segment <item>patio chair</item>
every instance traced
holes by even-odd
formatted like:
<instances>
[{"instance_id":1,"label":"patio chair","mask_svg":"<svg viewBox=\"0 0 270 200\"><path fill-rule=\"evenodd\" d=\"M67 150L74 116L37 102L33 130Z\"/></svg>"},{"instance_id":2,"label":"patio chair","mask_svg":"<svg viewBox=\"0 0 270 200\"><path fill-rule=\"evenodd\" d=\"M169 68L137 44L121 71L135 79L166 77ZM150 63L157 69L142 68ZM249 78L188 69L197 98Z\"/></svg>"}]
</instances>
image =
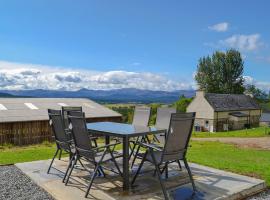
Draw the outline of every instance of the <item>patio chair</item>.
<instances>
[{"instance_id":1,"label":"patio chair","mask_svg":"<svg viewBox=\"0 0 270 200\"><path fill-rule=\"evenodd\" d=\"M170 123L171 115L172 113L176 113L176 108L168 107L161 107L157 109L157 115L156 120L155 127L159 129L164 129L168 130ZM158 143L159 144L164 145L165 142L166 132L164 133L155 135L156 140ZM140 147L139 145L135 153L134 158L131 165L131 168L133 168L133 166L137 158L142 158L140 153L139 153L141 145Z\"/></svg>"},{"instance_id":2,"label":"patio chair","mask_svg":"<svg viewBox=\"0 0 270 200\"><path fill-rule=\"evenodd\" d=\"M69 139L72 140L72 136L70 131L69 128L69 124L67 114L68 111L75 111L82 112L82 107L65 106L64 106L63 105L61 109L62 111L62 115L65 131ZM62 152L62 150L60 150L59 156L59 160L61 160Z\"/></svg>"},{"instance_id":3,"label":"patio chair","mask_svg":"<svg viewBox=\"0 0 270 200\"><path fill-rule=\"evenodd\" d=\"M56 110L48 109L49 121L50 126L52 127L52 131L54 135L56 144L56 151L49 166L47 173L49 173L52 165L55 159L59 152L66 151L70 156L71 159L73 155L75 152L73 147L72 149L72 141L65 131L61 110Z\"/></svg>"},{"instance_id":4,"label":"patio chair","mask_svg":"<svg viewBox=\"0 0 270 200\"><path fill-rule=\"evenodd\" d=\"M151 113L151 109L150 107L140 106L136 106L134 112L133 118L132 125L137 126L148 126ZM137 146L138 148L138 141L140 141L144 139L143 137L138 137L133 140L132 140L129 142L133 144L132 148L130 145L131 152L130 155L130 158L133 154L136 148Z\"/></svg>"},{"instance_id":5,"label":"patio chair","mask_svg":"<svg viewBox=\"0 0 270 200\"><path fill-rule=\"evenodd\" d=\"M74 160L67 176L66 182L65 184L67 185L73 170L76 163L82 159L94 166L94 170L95 171L91 172L80 162L83 168L89 172L91 176L89 184L86 192L85 197L87 197L90 191L93 182L99 170L102 170L101 166L105 168L103 164L106 162L111 161L113 162L118 172L122 177L122 173L115 159L121 156L114 156L113 151L109 148L114 147L120 143L109 144L104 146L97 147L93 147L91 140L91 138L89 138L89 134L87 129L85 117L84 113L80 116L75 116L73 112L68 112L68 117L71 124L71 129L75 145L75 149Z\"/></svg>"},{"instance_id":6,"label":"patio chair","mask_svg":"<svg viewBox=\"0 0 270 200\"><path fill-rule=\"evenodd\" d=\"M68 113L68 112L72 111L82 113L83 111L81 106L63 106L62 109L62 114L64 121L65 127L67 134L69 134L71 137L72 138L71 132L69 128ZM98 146L97 141L98 137L94 136L90 134L88 135L91 137L92 141L96 147Z\"/></svg>"},{"instance_id":7,"label":"patio chair","mask_svg":"<svg viewBox=\"0 0 270 200\"><path fill-rule=\"evenodd\" d=\"M158 148L157 146L145 143L140 143L141 147L142 146L148 149L147 150L144 155L137 171L132 181L133 185L145 161L152 163L154 165L158 175L159 180L165 199L169 199L164 183L162 182L161 175L163 173L160 166L165 165L166 167L169 163L177 161L180 166L180 160L183 161L186 168L193 188L193 192L197 191L196 190L195 184L193 179L192 174L186 159L186 155L189 142L192 132L195 117L195 113L172 113L171 116L169 130L167 133L166 140L163 148ZM164 171L164 166L162 168Z\"/></svg>"}]
</instances>

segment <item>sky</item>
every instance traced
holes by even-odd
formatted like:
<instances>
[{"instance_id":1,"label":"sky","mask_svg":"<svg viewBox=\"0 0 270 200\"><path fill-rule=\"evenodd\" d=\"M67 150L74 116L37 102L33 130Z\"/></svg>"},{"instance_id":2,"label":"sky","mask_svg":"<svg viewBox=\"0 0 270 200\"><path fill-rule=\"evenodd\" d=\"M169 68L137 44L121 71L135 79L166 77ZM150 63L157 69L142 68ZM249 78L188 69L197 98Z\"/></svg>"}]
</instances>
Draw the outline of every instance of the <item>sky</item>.
<instances>
[{"instance_id":1,"label":"sky","mask_svg":"<svg viewBox=\"0 0 270 200\"><path fill-rule=\"evenodd\" d=\"M270 11L270 1L266 0L255 1L251 0L207 0L203 1L193 0L93 0L0 0L0 89L18 90L23 89L40 89L77 90L82 88L93 89L107 89L132 88L169 91L184 89L196 89L194 78L199 58L204 56L211 55L215 50L224 51L231 48L238 49L242 54L245 65L244 75L247 83L254 84L267 92L270 88Z\"/></svg>"}]
</instances>

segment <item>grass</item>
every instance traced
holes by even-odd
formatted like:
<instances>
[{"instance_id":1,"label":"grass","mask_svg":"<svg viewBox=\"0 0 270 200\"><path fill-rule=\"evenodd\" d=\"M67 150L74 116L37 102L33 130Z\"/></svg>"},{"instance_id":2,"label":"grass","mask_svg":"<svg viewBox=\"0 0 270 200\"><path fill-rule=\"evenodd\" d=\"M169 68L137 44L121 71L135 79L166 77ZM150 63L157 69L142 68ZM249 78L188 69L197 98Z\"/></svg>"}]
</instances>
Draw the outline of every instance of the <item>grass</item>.
<instances>
[{"instance_id":1,"label":"grass","mask_svg":"<svg viewBox=\"0 0 270 200\"><path fill-rule=\"evenodd\" d=\"M202 142L192 141L192 146L189 150L188 155L188 160L192 162L215 168L233 172L263 179L266 181L268 186L270 186L270 151L262 150L247 149L239 148L234 145L229 144L225 144L217 142Z\"/></svg>"},{"instance_id":2,"label":"grass","mask_svg":"<svg viewBox=\"0 0 270 200\"><path fill-rule=\"evenodd\" d=\"M213 132L215 133L207 132L194 132L192 136L193 137L203 138L216 137L265 137L270 136L270 129L266 127L257 127L259 128L254 128L248 129L231 131L221 132Z\"/></svg>"},{"instance_id":3,"label":"grass","mask_svg":"<svg viewBox=\"0 0 270 200\"><path fill-rule=\"evenodd\" d=\"M32 145L20 147L15 147L7 145L1 146L0 149L0 165L11 164L23 162L27 162L31 161L48 159L53 157L55 150L55 145L51 143L44 143L42 144L36 145Z\"/></svg>"},{"instance_id":4,"label":"grass","mask_svg":"<svg viewBox=\"0 0 270 200\"><path fill-rule=\"evenodd\" d=\"M268 186L270 186L270 151L262 150L249 149L239 148L234 145L229 144L225 144L217 142L204 142L192 141L191 146L188 153L188 160L192 162L215 168L233 172L254 177L260 178L266 180ZM0 149L0 165L7 164L12 164L16 163L33 161L38 160L51 159L55 151L55 145L51 143L45 143L38 145L33 145L22 147L14 147L9 145L1 146ZM119 145L118 149L122 147Z\"/></svg>"}]
</instances>

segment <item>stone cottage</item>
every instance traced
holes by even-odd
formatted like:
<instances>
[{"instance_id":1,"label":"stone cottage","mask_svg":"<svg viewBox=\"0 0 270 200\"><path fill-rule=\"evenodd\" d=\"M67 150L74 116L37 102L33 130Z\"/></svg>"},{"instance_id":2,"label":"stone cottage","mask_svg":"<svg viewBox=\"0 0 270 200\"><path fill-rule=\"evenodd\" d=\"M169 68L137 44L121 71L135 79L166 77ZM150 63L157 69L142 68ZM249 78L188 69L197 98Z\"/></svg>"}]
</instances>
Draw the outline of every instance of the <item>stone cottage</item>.
<instances>
[{"instance_id":1,"label":"stone cottage","mask_svg":"<svg viewBox=\"0 0 270 200\"><path fill-rule=\"evenodd\" d=\"M196 119L194 125L196 131L208 131L213 132L220 131L237 130L246 128L259 126L260 119L261 113L261 108L251 96L242 94L222 94L206 93L203 91L197 91L194 99L187 108L187 112L196 112Z\"/></svg>"}]
</instances>

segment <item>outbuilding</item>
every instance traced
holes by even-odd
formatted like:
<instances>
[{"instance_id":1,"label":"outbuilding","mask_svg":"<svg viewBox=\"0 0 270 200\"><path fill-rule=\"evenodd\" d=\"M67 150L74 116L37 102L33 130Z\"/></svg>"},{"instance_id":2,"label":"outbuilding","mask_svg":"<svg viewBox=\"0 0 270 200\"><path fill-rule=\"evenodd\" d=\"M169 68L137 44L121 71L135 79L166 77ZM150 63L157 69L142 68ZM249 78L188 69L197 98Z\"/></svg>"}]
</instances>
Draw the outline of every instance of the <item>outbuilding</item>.
<instances>
[{"instance_id":1,"label":"outbuilding","mask_svg":"<svg viewBox=\"0 0 270 200\"><path fill-rule=\"evenodd\" d=\"M48 122L48 109L61 109L62 106L82 106L83 112L85 112L87 122L108 121L114 121L118 122L121 121L121 115L114 111L91 100L82 98L0 98L0 145L7 143L18 145L32 144L39 143L46 140L51 141L52 139L52 134L51 129Z\"/></svg>"}]
</instances>

